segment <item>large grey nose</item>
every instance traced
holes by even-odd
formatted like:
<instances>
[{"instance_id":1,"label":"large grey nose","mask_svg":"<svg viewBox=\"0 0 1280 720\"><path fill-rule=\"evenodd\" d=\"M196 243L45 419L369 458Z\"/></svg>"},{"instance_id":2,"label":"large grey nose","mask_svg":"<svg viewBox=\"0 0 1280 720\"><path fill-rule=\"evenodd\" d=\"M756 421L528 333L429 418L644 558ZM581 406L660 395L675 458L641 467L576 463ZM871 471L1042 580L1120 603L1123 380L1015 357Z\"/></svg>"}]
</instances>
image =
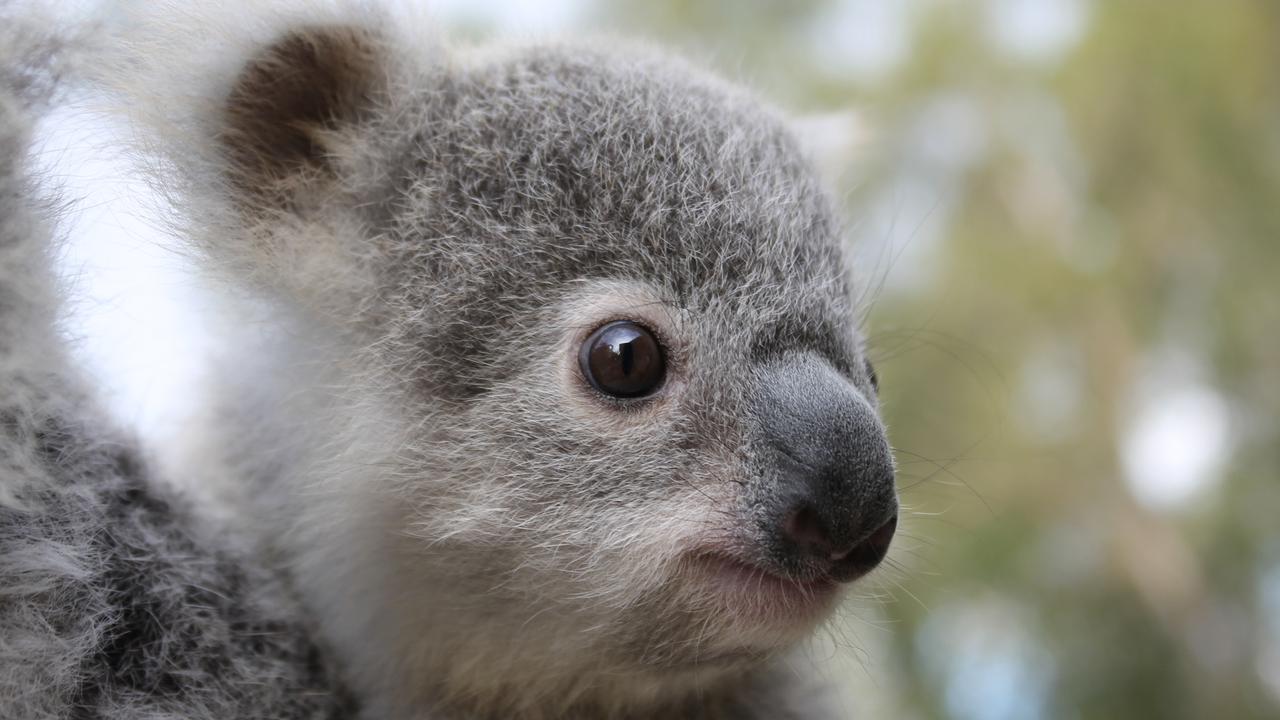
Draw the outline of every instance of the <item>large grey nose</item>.
<instances>
[{"instance_id":1,"label":"large grey nose","mask_svg":"<svg viewBox=\"0 0 1280 720\"><path fill-rule=\"evenodd\" d=\"M801 356L769 367L762 375L757 413L774 472L767 517L776 551L825 567L834 579L844 581L861 576L883 561L896 529L898 508L892 456L886 433L871 401L827 363L811 356Z\"/></svg>"}]
</instances>

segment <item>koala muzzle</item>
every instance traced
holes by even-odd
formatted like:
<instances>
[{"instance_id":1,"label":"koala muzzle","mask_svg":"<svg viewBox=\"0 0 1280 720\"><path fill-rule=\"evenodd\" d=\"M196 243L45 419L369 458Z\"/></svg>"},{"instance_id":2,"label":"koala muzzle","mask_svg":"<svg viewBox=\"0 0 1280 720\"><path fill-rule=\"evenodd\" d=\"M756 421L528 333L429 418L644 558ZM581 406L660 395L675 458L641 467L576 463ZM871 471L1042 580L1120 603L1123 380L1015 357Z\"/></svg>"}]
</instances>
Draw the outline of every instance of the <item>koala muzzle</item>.
<instances>
[{"instance_id":1,"label":"koala muzzle","mask_svg":"<svg viewBox=\"0 0 1280 720\"><path fill-rule=\"evenodd\" d=\"M855 385L817 357L803 356L769 366L762 374L756 414L767 450L764 454L766 486L759 490L765 527L772 553L783 566L817 568L832 580L846 583L867 573L883 560L897 527L898 504L894 480L894 463L885 430L873 405Z\"/></svg>"}]
</instances>

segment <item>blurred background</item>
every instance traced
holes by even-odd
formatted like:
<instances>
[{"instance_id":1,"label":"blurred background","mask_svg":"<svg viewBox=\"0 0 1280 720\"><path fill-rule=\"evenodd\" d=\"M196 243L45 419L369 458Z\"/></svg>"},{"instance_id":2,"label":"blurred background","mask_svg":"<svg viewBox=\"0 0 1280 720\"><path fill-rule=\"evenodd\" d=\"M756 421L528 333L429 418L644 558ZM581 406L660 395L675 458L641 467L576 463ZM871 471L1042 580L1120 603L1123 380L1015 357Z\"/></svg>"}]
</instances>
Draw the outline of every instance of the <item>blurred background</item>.
<instances>
[{"instance_id":1,"label":"blurred background","mask_svg":"<svg viewBox=\"0 0 1280 720\"><path fill-rule=\"evenodd\" d=\"M434 5L448 36L461 43L501 37L608 31L671 45L750 85L798 116L840 189L867 299L869 332L909 516L886 569L863 587L818 649L846 694L850 715L865 718L1045 719L1280 718L1280 3L1266 0L1174 3L1067 0L624 0L619 2L443 0ZM67 115L47 126L49 165L81 202L64 266L77 283L78 301L68 325L88 366L104 380L120 418L157 443L179 436L184 391L200 374L201 294L149 222L145 191L121 178L110 152L63 150L69 145L109 147L112 128Z\"/></svg>"}]
</instances>

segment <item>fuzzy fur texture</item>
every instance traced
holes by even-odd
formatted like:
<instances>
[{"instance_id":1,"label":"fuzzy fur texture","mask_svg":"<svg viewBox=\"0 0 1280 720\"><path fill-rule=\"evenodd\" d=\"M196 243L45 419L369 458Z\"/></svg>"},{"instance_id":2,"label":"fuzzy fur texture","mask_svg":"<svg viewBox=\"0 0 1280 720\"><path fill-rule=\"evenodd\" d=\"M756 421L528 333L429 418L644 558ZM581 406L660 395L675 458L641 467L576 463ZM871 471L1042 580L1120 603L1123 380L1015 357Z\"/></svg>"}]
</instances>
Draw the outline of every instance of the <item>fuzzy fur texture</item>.
<instances>
[{"instance_id":1,"label":"fuzzy fur texture","mask_svg":"<svg viewBox=\"0 0 1280 720\"><path fill-rule=\"evenodd\" d=\"M18 676L9 688L45 688L27 702L69 702L174 703L117 717L319 717L342 712L342 684L350 683L360 718L387 720L630 718L836 718L797 650L830 612L836 594L807 594L834 561L801 551L785 532L800 499L820 497L815 514L831 536L855 540L896 516L893 465L861 344L839 224L825 190L783 117L747 92L659 51L618 43L549 43L455 51L432 39L422 18L343 3L293 4L227 12L175 4L149 10L100 74L133 116L148 173L176 208L174 226L231 299L223 368L209 405L199 453L179 462L225 510L223 532L252 551L220 555L192 537L182 504L154 497L144 474L77 403L55 414L58 461L40 455L39 422L26 415L11 424L25 440L0 449L19 468L0 528L0 543L34 542L23 572L36 572L18 607L32 648L55 648L61 636L32 626L67 627L72 648L32 667L58 669L46 684ZM640 322L661 340L669 368L662 388L650 398L623 401L592 390L576 360L591 330L617 318ZM121 613L120 591L169 611L139 645L164 650L129 679L174 693L108 693L125 682L83 658L119 655L102 634ZM334 660L340 683L299 630L307 626ZM5 242L38 243L38 231L28 226L6 229ZM267 639L244 647L236 631L249 625ZM235 681L236 672L269 679L255 690ZM0 672L18 672L6 645ZM23 289L21 298L48 297L45 287ZM19 506L51 507L33 520Z\"/></svg>"},{"instance_id":2,"label":"fuzzy fur texture","mask_svg":"<svg viewBox=\"0 0 1280 720\"><path fill-rule=\"evenodd\" d=\"M228 543L196 535L181 498L170 497L153 485L136 449L99 414L71 368L54 324L59 310L49 262L55 248L44 204L37 202L27 168L30 127L80 42L51 35L0 10L0 304L0 717L24 720L79 718L143 719L304 718L317 720L351 716L340 684L330 675L299 610L274 571L261 567Z\"/></svg>"}]
</instances>

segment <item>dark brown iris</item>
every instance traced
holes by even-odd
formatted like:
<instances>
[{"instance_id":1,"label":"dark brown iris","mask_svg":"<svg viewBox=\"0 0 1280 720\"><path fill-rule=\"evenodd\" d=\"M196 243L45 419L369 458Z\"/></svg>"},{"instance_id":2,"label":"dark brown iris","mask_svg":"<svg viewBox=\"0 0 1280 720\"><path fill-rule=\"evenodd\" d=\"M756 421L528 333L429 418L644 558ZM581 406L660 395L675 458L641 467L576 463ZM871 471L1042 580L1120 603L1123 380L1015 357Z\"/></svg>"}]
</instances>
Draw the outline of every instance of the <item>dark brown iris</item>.
<instances>
[{"instance_id":1,"label":"dark brown iris","mask_svg":"<svg viewBox=\"0 0 1280 720\"><path fill-rule=\"evenodd\" d=\"M651 332L639 324L629 321L616 321L600 327L585 341L580 351L579 358L582 371L595 388L614 397L629 398L647 395L657 389L665 375L665 361L660 344Z\"/></svg>"}]
</instances>

